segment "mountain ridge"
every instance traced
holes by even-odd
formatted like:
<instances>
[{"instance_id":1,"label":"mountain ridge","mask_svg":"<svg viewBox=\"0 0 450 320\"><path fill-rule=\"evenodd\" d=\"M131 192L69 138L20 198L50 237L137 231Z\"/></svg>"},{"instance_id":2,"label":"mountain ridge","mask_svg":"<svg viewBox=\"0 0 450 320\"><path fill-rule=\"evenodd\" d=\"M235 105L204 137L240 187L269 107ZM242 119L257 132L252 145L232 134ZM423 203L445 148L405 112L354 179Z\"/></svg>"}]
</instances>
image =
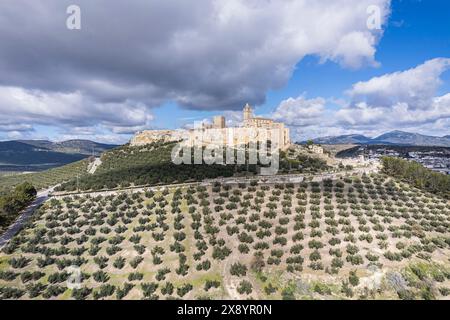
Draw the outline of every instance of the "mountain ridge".
<instances>
[{"instance_id":1,"label":"mountain ridge","mask_svg":"<svg viewBox=\"0 0 450 320\"><path fill-rule=\"evenodd\" d=\"M446 147L450 147L450 134L442 137L425 135L397 130L395 130L380 135L376 137L372 138L363 135L355 134L335 136L320 137L311 140L318 144L327 144L331 145L336 144L369 144L394 145L417 146L427 146ZM306 141L300 142L305 143Z\"/></svg>"},{"instance_id":2,"label":"mountain ridge","mask_svg":"<svg viewBox=\"0 0 450 320\"><path fill-rule=\"evenodd\" d=\"M70 140L59 142L54 142L47 140L11 140L9 141L0 141L0 171L37 171L67 164L86 158L92 155L97 156L103 152L118 147L115 145L103 144L88 140Z\"/></svg>"},{"instance_id":3,"label":"mountain ridge","mask_svg":"<svg viewBox=\"0 0 450 320\"><path fill-rule=\"evenodd\" d=\"M17 142L33 146L39 148L46 149L58 152L67 153L75 153L87 155L98 154L104 151L117 147L118 145L99 143L94 141L81 139L72 139L59 142L54 142L47 140L17 140L5 141L8 142Z\"/></svg>"}]
</instances>

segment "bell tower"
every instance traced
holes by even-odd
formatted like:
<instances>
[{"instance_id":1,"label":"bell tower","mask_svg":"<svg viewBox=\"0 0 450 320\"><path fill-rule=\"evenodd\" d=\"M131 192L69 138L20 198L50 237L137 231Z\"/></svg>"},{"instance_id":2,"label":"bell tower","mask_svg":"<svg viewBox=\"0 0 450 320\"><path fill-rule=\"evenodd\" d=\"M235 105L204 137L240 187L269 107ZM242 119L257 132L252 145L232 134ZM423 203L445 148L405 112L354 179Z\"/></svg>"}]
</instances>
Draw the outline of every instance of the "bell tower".
<instances>
[{"instance_id":1,"label":"bell tower","mask_svg":"<svg viewBox=\"0 0 450 320\"><path fill-rule=\"evenodd\" d=\"M253 111L250 105L248 103L244 106L243 113L243 119L244 121L249 120L253 118Z\"/></svg>"}]
</instances>

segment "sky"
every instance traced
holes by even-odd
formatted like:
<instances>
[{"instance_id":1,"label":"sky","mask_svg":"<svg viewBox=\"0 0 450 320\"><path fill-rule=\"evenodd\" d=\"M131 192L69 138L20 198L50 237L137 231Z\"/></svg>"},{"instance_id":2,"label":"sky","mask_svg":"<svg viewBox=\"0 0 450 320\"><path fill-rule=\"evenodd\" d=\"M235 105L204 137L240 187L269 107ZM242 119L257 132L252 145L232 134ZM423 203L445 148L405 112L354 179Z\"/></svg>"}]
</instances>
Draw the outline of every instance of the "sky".
<instances>
[{"instance_id":1,"label":"sky","mask_svg":"<svg viewBox=\"0 0 450 320\"><path fill-rule=\"evenodd\" d=\"M132 0L128 1L88 0L1 0L0 5L0 140L25 139L48 139L56 141L71 139L88 139L108 143L126 143L135 132L147 129L173 129L190 126L195 121L205 121L215 115L224 114L229 125L237 125L241 119L242 106L247 102L254 106L256 114L286 123L291 129L291 138L296 141L325 136L347 134L362 134L373 137L392 130L400 130L438 136L450 135L450 2L442 0L217 0ZM72 5L78 5L80 16L66 10ZM67 27L74 22L79 22L80 29Z\"/></svg>"}]
</instances>

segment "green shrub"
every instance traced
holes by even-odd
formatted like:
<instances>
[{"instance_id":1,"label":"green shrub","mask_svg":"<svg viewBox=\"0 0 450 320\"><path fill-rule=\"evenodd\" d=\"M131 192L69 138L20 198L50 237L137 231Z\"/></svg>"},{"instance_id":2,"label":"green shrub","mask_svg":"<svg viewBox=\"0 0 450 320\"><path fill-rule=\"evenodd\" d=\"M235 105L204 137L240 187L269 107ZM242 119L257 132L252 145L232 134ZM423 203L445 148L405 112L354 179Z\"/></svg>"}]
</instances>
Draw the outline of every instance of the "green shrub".
<instances>
[{"instance_id":1,"label":"green shrub","mask_svg":"<svg viewBox=\"0 0 450 320\"><path fill-rule=\"evenodd\" d=\"M237 289L238 293L243 294L247 294L247 295L252 293L252 289L253 289L252 285L249 281L245 280L242 280L239 284L238 288Z\"/></svg>"},{"instance_id":2,"label":"green shrub","mask_svg":"<svg viewBox=\"0 0 450 320\"><path fill-rule=\"evenodd\" d=\"M353 286L357 286L359 283L359 278L356 274L356 271L350 271L349 276L349 283Z\"/></svg>"}]
</instances>

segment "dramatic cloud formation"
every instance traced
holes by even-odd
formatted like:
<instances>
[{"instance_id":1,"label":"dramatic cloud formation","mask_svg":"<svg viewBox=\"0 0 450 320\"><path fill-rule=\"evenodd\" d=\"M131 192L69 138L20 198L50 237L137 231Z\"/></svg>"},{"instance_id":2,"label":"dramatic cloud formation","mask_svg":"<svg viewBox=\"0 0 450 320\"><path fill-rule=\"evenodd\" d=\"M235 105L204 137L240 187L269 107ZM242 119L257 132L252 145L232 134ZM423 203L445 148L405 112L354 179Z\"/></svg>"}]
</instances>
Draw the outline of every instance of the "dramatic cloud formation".
<instances>
[{"instance_id":1,"label":"dramatic cloud formation","mask_svg":"<svg viewBox=\"0 0 450 320\"><path fill-rule=\"evenodd\" d=\"M30 123L44 125L48 125L57 124L62 126L66 125L74 131L77 126L88 127L99 124L109 128L114 132L120 133L126 129L133 130L133 127L138 127L142 124L147 124L152 120L152 116L149 114L144 105L129 101L124 101L124 103L99 103L94 101L83 95L78 91L72 93L52 92L46 92L38 90L27 90L15 87L0 87L0 129L12 127L14 131L21 131L16 128L30 129L30 125L17 125L17 123Z\"/></svg>"},{"instance_id":2,"label":"dramatic cloud formation","mask_svg":"<svg viewBox=\"0 0 450 320\"><path fill-rule=\"evenodd\" d=\"M73 126L103 125L118 133L129 132L125 127L139 128L147 125L152 116L148 110L170 100L184 107L196 109L238 110L246 101L261 105L268 90L279 88L287 83L297 63L307 55L316 55L323 61L333 61L345 67L356 68L365 65L375 65L375 47L383 30L368 30L367 25L367 6L378 5L381 10L381 23L385 22L389 12L390 0L294 0L265 1L247 0L152 0L115 1L99 0L78 0L82 15L82 30L72 31L66 28L66 8L74 1L64 0L31 1L17 0L0 2L0 43L7 44L0 46L0 107L0 125L32 124L39 123Z\"/></svg>"},{"instance_id":3,"label":"dramatic cloud formation","mask_svg":"<svg viewBox=\"0 0 450 320\"><path fill-rule=\"evenodd\" d=\"M450 93L436 97L436 93L442 82L440 77L443 72L450 68L450 59L438 58L426 62L409 70L388 74L355 84L346 92L350 97L349 101L335 111L326 111L325 103L336 103L336 100L319 98L308 100L302 97L296 99L290 98L281 102L274 112L273 116L292 125L299 125L303 127L294 130L295 138L299 140L321 136L328 136L355 133L367 134L373 136L389 130L402 129L438 135L445 130L450 119ZM310 118L315 120L309 123Z\"/></svg>"}]
</instances>

